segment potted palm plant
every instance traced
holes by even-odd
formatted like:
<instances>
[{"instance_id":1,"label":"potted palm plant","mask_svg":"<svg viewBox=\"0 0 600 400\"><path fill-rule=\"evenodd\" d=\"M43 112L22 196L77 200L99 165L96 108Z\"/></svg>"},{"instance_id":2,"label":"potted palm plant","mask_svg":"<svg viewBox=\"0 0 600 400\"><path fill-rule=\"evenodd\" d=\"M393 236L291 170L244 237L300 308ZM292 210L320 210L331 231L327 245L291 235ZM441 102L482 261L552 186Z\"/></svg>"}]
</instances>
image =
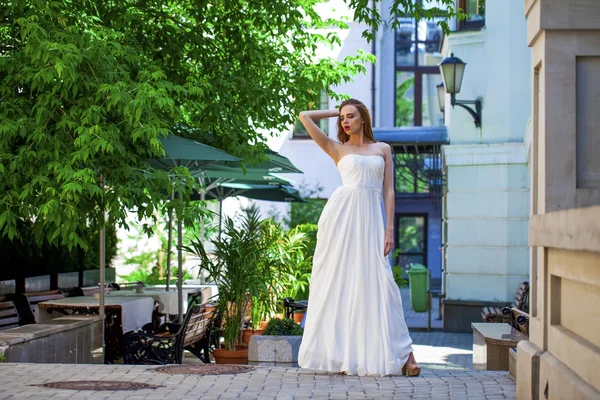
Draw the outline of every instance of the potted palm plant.
<instances>
[{"instance_id":1,"label":"potted palm plant","mask_svg":"<svg viewBox=\"0 0 600 400\"><path fill-rule=\"evenodd\" d=\"M236 220L229 217L225 218L223 231L221 236L210 240L214 250L208 255L200 238L193 238L184 249L200 260L199 269L205 271L209 280L213 281L218 288L218 297L217 306L223 316L222 331L224 342L224 348L214 350L213 355L218 363L247 363L247 349L236 349L242 342L242 330L246 313L251 298L262 292L268 292L268 286L271 279L271 269L266 256L265 242L262 238L263 223L256 210L248 210Z\"/></svg>"},{"instance_id":2,"label":"potted palm plant","mask_svg":"<svg viewBox=\"0 0 600 400\"><path fill-rule=\"evenodd\" d=\"M251 335L259 335L263 333L266 326L266 319L269 312L271 300L267 291L253 295L251 299L251 303L249 308L250 314L250 324L243 331L243 338L242 343L248 345Z\"/></svg>"},{"instance_id":3,"label":"potted palm plant","mask_svg":"<svg viewBox=\"0 0 600 400\"><path fill-rule=\"evenodd\" d=\"M310 224L303 224L286 231L282 230L281 225L277 224L271 227L272 231L268 249L269 257L272 261L277 274L277 279L273 284L272 304L276 306L279 311L283 312L283 299L287 297L304 300L308 298L308 293L312 270L312 261L314 252L316 225Z\"/></svg>"},{"instance_id":4,"label":"potted palm plant","mask_svg":"<svg viewBox=\"0 0 600 400\"><path fill-rule=\"evenodd\" d=\"M282 224L270 219L263 222L262 229L262 239L264 243L265 255L262 259L264 271L268 269L268 273L263 273L264 285L269 290L253 293L250 306L250 316L251 326L244 330L244 343L249 343L251 335L259 335L263 332L269 318L273 316L281 306L284 297L300 295L307 292L312 266L312 234L316 229L315 225L301 225L289 230L284 230Z\"/></svg>"}]
</instances>

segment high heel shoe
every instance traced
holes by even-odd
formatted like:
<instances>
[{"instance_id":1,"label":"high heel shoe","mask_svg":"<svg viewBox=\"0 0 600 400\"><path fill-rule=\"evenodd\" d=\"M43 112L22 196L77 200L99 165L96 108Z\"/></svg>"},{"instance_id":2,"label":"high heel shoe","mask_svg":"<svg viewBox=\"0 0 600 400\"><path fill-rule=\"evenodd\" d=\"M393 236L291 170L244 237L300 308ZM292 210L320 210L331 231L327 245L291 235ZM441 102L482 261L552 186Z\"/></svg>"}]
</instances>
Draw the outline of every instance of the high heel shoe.
<instances>
[{"instance_id":1,"label":"high heel shoe","mask_svg":"<svg viewBox=\"0 0 600 400\"><path fill-rule=\"evenodd\" d=\"M421 372L420 368L416 363L413 353L411 352L407 361L403 367L402 368L402 375L405 375L409 377L414 377L419 376Z\"/></svg>"}]
</instances>

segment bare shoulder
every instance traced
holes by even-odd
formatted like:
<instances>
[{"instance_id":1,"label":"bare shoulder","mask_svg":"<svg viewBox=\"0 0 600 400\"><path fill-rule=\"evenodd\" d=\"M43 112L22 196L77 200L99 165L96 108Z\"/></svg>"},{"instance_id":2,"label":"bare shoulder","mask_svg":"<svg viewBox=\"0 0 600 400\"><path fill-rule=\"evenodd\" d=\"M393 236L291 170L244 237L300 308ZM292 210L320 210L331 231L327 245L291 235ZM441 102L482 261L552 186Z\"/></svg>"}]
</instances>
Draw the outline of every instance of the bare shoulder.
<instances>
[{"instance_id":1,"label":"bare shoulder","mask_svg":"<svg viewBox=\"0 0 600 400\"><path fill-rule=\"evenodd\" d=\"M377 145L384 151L391 151L391 147L388 143L382 142L376 142Z\"/></svg>"},{"instance_id":2,"label":"bare shoulder","mask_svg":"<svg viewBox=\"0 0 600 400\"><path fill-rule=\"evenodd\" d=\"M381 151L383 155L388 156L392 154L392 150L390 145L388 143L382 142L378 142L375 144L379 147L376 147Z\"/></svg>"}]
</instances>

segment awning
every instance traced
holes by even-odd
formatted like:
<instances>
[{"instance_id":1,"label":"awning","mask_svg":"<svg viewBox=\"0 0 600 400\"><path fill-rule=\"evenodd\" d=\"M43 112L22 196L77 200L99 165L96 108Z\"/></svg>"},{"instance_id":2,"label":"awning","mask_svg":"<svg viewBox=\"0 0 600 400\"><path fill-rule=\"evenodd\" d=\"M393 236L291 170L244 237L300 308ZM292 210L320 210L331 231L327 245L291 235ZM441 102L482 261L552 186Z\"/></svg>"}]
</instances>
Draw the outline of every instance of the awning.
<instances>
[{"instance_id":1,"label":"awning","mask_svg":"<svg viewBox=\"0 0 600 400\"><path fill-rule=\"evenodd\" d=\"M418 127L377 128L373 129L375 139L379 141L385 142L391 145L400 145L404 144L419 145L442 145L450 143L446 126L437 127L424 127L420 126Z\"/></svg>"}]
</instances>

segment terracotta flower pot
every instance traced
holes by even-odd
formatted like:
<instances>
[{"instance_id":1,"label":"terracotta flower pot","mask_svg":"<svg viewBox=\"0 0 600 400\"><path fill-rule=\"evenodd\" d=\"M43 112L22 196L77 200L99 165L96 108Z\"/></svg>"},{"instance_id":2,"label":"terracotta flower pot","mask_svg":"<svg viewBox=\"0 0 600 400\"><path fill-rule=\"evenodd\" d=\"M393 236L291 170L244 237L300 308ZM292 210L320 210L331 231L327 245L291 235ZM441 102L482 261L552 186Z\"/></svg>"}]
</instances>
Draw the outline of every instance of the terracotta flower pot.
<instances>
[{"instance_id":1,"label":"terracotta flower pot","mask_svg":"<svg viewBox=\"0 0 600 400\"><path fill-rule=\"evenodd\" d=\"M294 321L298 323L301 323L303 318L304 318L305 313L295 313L293 314L294 318Z\"/></svg>"},{"instance_id":2,"label":"terracotta flower pot","mask_svg":"<svg viewBox=\"0 0 600 400\"><path fill-rule=\"evenodd\" d=\"M251 337L253 335L261 335L264 331L264 329L259 329L255 330L251 329L244 329L243 332L242 343L248 345Z\"/></svg>"},{"instance_id":3,"label":"terracotta flower pot","mask_svg":"<svg viewBox=\"0 0 600 400\"><path fill-rule=\"evenodd\" d=\"M213 352L213 356L217 364L241 364L246 365L248 362L248 350L235 350L231 351L223 349L214 349Z\"/></svg>"}]
</instances>

